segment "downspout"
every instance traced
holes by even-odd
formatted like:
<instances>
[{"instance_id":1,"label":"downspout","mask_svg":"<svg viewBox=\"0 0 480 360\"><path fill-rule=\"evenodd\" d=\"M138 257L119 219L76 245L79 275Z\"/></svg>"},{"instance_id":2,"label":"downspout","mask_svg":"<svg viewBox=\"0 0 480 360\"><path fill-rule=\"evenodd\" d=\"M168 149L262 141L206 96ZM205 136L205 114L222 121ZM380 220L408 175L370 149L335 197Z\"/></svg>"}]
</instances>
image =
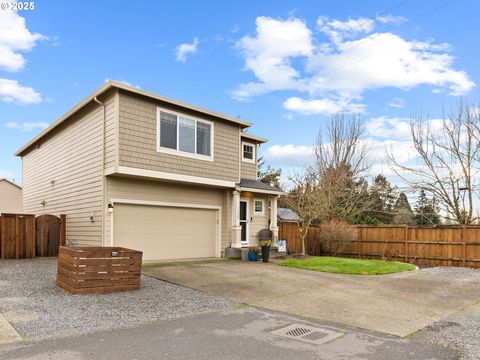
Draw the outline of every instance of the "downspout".
<instances>
[{"instance_id":1,"label":"downspout","mask_svg":"<svg viewBox=\"0 0 480 360\"><path fill-rule=\"evenodd\" d=\"M92 99L102 107L102 183L103 181L102 188L102 224L101 228L102 234L102 246L106 246L106 238L105 234L106 224L106 189L107 183L106 185L105 166L105 152L106 154L105 148L106 140L105 142L106 126L106 105L102 102L96 96Z\"/></svg>"}]
</instances>

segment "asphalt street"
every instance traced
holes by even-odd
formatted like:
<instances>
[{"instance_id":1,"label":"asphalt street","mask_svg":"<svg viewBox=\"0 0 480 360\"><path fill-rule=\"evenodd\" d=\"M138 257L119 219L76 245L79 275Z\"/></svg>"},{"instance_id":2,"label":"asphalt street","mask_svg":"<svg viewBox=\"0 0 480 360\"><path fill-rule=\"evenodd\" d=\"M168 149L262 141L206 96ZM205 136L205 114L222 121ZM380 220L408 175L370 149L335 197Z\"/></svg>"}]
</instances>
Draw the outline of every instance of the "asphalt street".
<instances>
[{"instance_id":1,"label":"asphalt street","mask_svg":"<svg viewBox=\"0 0 480 360\"><path fill-rule=\"evenodd\" d=\"M81 336L52 339L28 344L20 344L0 348L0 359L8 360L13 359L44 360L83 359L129 359L263 359L391 359L458 359L458 354L437 345L423 344L395 336L371 332L307 319L252 307L245 307L236 309L189 316L171 320L156 321L131 328L112 330ZM291 337L284 336L289 329Z\"/></svg>"}]
</instances>

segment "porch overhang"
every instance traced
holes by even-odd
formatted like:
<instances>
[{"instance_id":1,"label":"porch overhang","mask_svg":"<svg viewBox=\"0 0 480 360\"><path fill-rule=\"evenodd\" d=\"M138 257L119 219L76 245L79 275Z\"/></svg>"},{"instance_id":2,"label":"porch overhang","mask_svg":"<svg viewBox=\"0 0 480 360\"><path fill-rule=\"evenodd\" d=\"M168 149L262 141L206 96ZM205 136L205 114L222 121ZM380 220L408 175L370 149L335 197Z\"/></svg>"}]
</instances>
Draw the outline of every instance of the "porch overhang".
<instances>
[{"instance_id":1,"label":"porch overhang","mask_svg":"<svg viewBox=\"0 0 480 360\"><path fill-rule=\"evenodd\" d=\"M245 179L241 179L240 183L236 187L236 191L247 192L258 193L274 195L280 196L286 193L276 188L257 180Z\"/></svg>"}]
</instances>

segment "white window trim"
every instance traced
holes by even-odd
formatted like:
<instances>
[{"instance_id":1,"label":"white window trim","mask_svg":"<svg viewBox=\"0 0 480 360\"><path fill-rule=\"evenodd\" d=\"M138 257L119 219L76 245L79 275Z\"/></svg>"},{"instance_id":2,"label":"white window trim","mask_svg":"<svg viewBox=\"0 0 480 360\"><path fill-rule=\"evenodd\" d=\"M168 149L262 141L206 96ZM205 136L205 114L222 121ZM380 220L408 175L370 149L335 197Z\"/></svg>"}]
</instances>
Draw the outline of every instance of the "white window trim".
<instances>
[{"instance_id":1,"label":"white window trim","mask_svg":"<svg viewBox=\"0 0 480 360\"><path fill-rule=\"evenodd\" d=\"M157 152L202 160L209 161L214 161L214 122L209 121L185 114L169 110L161 107L157 107L157 115L156 144ZM199 122L205 123L210 125L211 130L210 145L210 156L203 155L199 154L194 154L187 152L179 150L179 118L180 116ZM177 116L177 148L176 150L160 146L160 112L165 112ZM195 124L195 148L196 150L197 134L197 128Z\"/></svg>"},{"instance_id":2,"label":"white window trim","mask_svg":"<svg viewBox=\"0 0 480 360\"><path fill-rule=\"evenodd\" d=\"M264 215L265 213L265 200L263 199L255 198L254 201L253 206L254 204L254 215ZM261 212L256 210L255 202L257 202L257 201L262 203L262 210Z\"/></svg>"},{"instance_id":3,"label":"white window trim","mask_svg":"<svg viewBox=\"0 0 480 360\"><path fill-rule=\"evenodd\" d=\"M241 149L242 159L243 162L254 163L256 162L256 144L248 142L242 141ZM244 145L247 145L252 146L253 150L253 158L251 159L245 158L244 155Z\"/></svg>"}]
</instances>

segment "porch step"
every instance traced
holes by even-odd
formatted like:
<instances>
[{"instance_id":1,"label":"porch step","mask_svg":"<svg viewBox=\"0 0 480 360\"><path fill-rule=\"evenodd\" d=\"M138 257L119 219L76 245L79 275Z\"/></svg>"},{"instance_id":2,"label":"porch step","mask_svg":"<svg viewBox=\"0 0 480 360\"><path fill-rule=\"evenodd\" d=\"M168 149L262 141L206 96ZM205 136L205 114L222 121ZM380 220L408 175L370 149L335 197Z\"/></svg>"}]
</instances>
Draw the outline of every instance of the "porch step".
<instances>
[{"instance_id":1,"label":"porch step","mask_svg":"<svg viewBox=\"0 0 480 360\"><path fill-rule=\"evenodd\" d=\"M225 251L225 256L226 258L237 259L241 259L244 261L248 261L248 247L244 247L246 248L226 248ZM279 252L277 247L272 247L270 250L270 256L271 258L275 258L279 256L285 256L287 252ZM261 254L258 255L261 257Z\"/></svg>"}]
</instances>

